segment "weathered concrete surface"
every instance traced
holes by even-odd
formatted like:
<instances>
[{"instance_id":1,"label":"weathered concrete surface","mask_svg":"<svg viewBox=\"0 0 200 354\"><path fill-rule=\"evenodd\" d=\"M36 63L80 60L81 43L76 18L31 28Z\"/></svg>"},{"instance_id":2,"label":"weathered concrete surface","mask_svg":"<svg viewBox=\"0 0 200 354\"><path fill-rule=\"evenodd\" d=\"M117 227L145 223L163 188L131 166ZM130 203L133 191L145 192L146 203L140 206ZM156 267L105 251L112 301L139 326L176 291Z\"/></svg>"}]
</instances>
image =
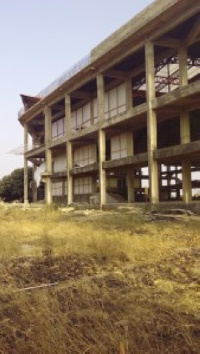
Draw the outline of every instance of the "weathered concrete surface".
<instances>
[{"instance_id":1,"label":"weathered concrete surface","mask_svg":"<svg viewBox=\"0 0 200 354\"><path fill-rule=\"evenodd\" d=\"M161 149L158 149L154 151L154 158L159 160L173 157L180 156L188 155L200 152L200 141L197 141L189 143L173 146Z\"/></svg>"},{"instance_id":2,"label":"weathered concrete surface","mask_svg":"<svg viewBox=\"0 0 200 354\"><path fill-rule=\"evenodd\" d=\"M103 164L103 168L107 169L110 168L114 168L123 166L134 165L142 165L147 163L148 161L148 154L146 153L143 153L132 156L130 156L123 158L119 159L110 161L105 161Z\"/></svg>"},{"instance_id":3,"label":"weathered concrete surface","mask_svg":"<svg viewBox=\"0 0 200 354\"><path fill-rule=\"evenodd\" d=\"M73 175L83 174L95 171L98 171L99 165L98 163L94 163L86 166L81 167L77 167L70 170L70 174Z\"/></svg>"}]
</instances>

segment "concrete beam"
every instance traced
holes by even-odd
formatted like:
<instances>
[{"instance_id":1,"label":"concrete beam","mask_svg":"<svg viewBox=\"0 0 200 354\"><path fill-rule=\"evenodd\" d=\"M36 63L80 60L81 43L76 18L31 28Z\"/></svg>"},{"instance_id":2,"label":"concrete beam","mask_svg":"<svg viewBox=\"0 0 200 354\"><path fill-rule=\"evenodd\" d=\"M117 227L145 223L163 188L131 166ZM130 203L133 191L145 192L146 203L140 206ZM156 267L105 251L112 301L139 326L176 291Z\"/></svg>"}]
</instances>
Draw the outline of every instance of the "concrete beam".
<instances>
[{"instance_id":1,"label":"concrete beam","mask_svg":"<svg viewBox=\"0 0 200 354\"><path fill-rule=\"evenodd\" d=\"M187 37L186 38L186 45L188 46L194 43L194 40L199 36L200 32L200 16L199 16L194 24Z\"/></svg>"},{"instance_id":2,"label":"concrete beam","mask_svg":"<svg viewBox=\"0 0 200 354\"><path fill-rule=\"evenodd\" d=\"M165 37L165 38L155 40L154 43L156 45L166 47L173 48L177 48L181 45L181 41L173 38L169 38Z\"/></svg>"},{"instance_id":3,"label":"concrete beam","mask_svg":"<svg viewBox=\"0 0 200 354\"><path fill-rule=\"evenodd\" d=\"M91 172L98 171L99 167L99 164L97 163L92 163L92 164L82 167L77 167L70 170L70 175L75 175L91 173Z\"/></svg>"},{"instance_id":4,"label":"concrete beam","mask_svg":"<svg viewBox=\"0 0 200 354\"><path fill-rule=\"evenodd\" d=\"M45 145L42 145L42 146L34 148L33 149L26 152L25 153L26 158L28 159L34 157L38 157L38 155L45 154Z\"/></svg>"},{"instance_id":5,"label":"concrete beam","mask_svg":"<svg viewBox=\"0 0 200 354\"><path fill-rule=\"evenodd\" d=\"M183 157L195 154L196 153L200 153L200 141L196 141L194 142L190 142L190 143L173 146L161 149L158 149L154 151L154 158L158 160L169 159L175 157Z\"/></svg>"},{"instance_id":6,"label":"concrete beam","mask_svg":"<svg viewBox=\"0 0 200 354\"><path fill-rule=\"evenodd\" d=\"M174 91L170 93L164 95L153 100L153 107L154 109L158 109L165 106L173 104L179 104L180 108L182 105L184 97L185 98L191 97L192 96L196 94L199 94L200 90L200 80L183 87L181 87Z\"/></svg>"},{"instance_id":7,"label":"concrete beam","mask_svg":"<svg viewBox=\"0 0 200 354\"><path fill-rule=\"evenodd\" d=\"M126 80L127 76L128 76L126 72L121 71L112 69L107 70L104 74L105 76L118 79L125 80Z\"/></svg>"},{"instance_id":8,"label":"concrete beam","mask_svg":"<svg viewBox=\"0 0 200 354\"><path fill-rule=\"evenodd\" d=\"M70 93L71 98L72 97L86 99L84 98L88 99L90 99L94 96L93 95L89 93L82 90L77 90L75 91Z\"/></svg>"},{"instance_id":9,"label":"concrete beam","mask_svg":"<svg viewBox=\"0 0 200 354\"><path fill-rule=\"evenodd\" d=\"M118 167L134 165L136 166L141 165L143 166L148 164L148 153L140 153L142 154L137 154L133 156L129 156L127 157L114 160L106 161L103 164L103 168L108 169L116 168Z\"/></svg>"}]
</instances>

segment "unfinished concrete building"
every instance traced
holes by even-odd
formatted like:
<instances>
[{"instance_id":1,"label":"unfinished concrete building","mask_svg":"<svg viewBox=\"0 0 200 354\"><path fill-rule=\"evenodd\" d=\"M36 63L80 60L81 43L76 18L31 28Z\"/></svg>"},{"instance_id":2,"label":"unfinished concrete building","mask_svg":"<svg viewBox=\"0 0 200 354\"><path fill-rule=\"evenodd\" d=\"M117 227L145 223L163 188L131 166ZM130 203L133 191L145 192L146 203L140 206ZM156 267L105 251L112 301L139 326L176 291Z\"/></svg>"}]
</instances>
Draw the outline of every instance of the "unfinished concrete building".
<instances>
[{"instance_id":1,"label":"unfinished concrete building","mask_svg":"<svg viewBox=\"0 0 200 354\"><path fill-rule=\"evenodd\" d=\"M35 97L22 95L24 106L19 113L19 120L24 128L24 167L25 171L24 198L28 202L28 189L27 170L28 162L33 163L35 179L32 185L34 202L41 197L38 186L43 182L45 187L44 197L47 204L58 201L69 205L73 203L97 203L101 206L107 203L128 203L147 202L154 203L176 201L187 203L200 199L200 81L200 0L157 0L92 50L89 55Z\"/></svg>"}]
</instances>

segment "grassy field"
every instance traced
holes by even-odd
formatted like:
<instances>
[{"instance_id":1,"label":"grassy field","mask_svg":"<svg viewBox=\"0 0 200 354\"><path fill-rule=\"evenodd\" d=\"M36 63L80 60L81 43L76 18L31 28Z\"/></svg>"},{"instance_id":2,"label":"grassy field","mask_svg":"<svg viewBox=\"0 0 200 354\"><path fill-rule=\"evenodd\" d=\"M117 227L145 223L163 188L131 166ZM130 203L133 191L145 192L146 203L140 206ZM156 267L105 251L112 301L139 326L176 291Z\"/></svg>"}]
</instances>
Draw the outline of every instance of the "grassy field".
<instances>
[{"instance_id":1,"label":"grassy field","mask_svg":"<svg viewBox=\"0 0 200 354\"><path fill-rule=\"evenodd\" d=\"M49 210L36 211L32 210L7 210L0 208L0 217L0 353L53 353L87 353L91 354L106 353L198 353L199 296L198 289L200 244L199 246L200 222L190 219L180 222L147 222L142 214L114 213L97 213L89 217L70 215L62 215L61 211ZM52 287L38 287L52 283Z\"/></svg>"}]
</instances>

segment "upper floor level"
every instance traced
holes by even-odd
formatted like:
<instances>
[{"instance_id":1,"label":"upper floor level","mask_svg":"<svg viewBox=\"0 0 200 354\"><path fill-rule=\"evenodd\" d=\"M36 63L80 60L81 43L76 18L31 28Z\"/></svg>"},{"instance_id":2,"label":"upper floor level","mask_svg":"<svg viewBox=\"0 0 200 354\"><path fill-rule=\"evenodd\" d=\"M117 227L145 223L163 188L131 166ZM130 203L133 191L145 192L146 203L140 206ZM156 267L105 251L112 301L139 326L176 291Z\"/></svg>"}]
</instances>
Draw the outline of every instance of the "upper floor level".
<instances>
[{"instance_id":1,"label":"upper floor level","mask_svg":"<svg viewBox=\"0 0 200 354\"><path fill-rule=\"evenodd\" d=\"M98 130L100 123L103 127L126 119L134 115L139 118L141 114L146 114L150 99L152 99L153 107L158 110L165 105L177 106L181 109L182 102L179 98L184 97L184 106L199 105L200 79L200 3L195 0L188 1L184 0L156 0L141 13L91 51L90 55L56 81L36 97L23 96L24 108L19 117L20 123L28 125L28 131L32 137L34 146L39 146L49 142L56 144L64 138L72 139L83 135L88 131ZM148 75L153 75L153 86L148 88Z\"/></svg>"}]
</instances>

